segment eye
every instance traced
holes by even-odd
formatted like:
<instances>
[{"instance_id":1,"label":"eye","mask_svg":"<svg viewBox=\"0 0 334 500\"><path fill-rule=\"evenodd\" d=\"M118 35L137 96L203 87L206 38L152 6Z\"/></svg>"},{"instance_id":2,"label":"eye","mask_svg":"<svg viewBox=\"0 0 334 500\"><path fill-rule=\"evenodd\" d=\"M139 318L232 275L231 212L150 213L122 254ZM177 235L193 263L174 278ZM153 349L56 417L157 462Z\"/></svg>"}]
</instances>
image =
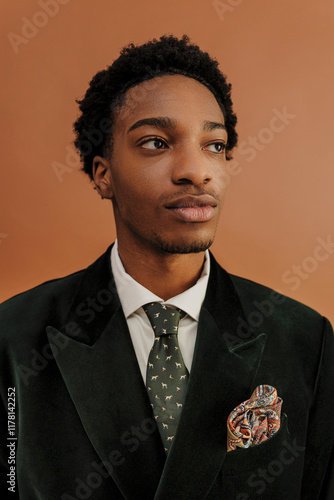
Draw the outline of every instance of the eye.
<instances>
[{"instance_id":1,"label":"eye","mask_svg":"<svg viewBox=\"0 0 334 500\"><path fill-rule=\"evenodd\" d=\"M208 150L217 154L221 154L224 153L226 147L225 143L221 141L222 142L215 142L208 145L203 149Z\"/></svg>"},{"instance_id":2,"label":"eye","mask_svg":"<svg viewBox=\"0 0 334 500\"><path fill-rule=\"evenodd\" d=\"M145 140L140 143L140 146L145 149L155 150L160 149L164 149L168 147L166 143L166 142L159 138L151 138Z\"/></svg>"}]
</instances>

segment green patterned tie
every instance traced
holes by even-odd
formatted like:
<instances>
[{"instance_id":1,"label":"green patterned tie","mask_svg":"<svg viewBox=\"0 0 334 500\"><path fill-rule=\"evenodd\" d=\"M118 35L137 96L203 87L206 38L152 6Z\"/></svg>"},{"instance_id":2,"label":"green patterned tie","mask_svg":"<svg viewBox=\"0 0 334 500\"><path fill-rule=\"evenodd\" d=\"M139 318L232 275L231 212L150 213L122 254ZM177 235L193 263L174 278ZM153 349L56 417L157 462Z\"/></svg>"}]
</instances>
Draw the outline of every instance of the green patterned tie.
<instances>
[{"instance_id":1,"label":"green patterned tie","mask_svg":"<svg viewBox=\"0 0 334 500\"><path fill-rule=\"evenodd\" d=\"M157 423L166 453L168 453L174 438L179 416L181 412L186 390L187 379L189 375L183 360L179 346L177 337L179 321L185 316L185 312L155 302L142 306L149 319L154 331L155 339L148 360L146 379L146 385L154 416Z\"/></svg>"}]
</instances>

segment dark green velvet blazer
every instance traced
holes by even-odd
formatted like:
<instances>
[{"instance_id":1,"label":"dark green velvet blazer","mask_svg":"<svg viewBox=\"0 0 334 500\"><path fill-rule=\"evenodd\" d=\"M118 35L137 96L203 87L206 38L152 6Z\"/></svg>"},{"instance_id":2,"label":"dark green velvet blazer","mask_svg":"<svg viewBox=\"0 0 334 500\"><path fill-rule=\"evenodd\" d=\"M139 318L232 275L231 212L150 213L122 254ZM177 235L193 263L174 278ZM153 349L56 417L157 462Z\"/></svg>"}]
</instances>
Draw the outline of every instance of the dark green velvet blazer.
<instances>
[{"instance_id":1,"label":"dark green velvet blazer","mask_svg":"<svg viewBox=\"0 0 334 500\"><path fill-rule=\"evenodd\" d=\"M201 310L196 345L186 398L171 452L166 460L112 276L109 250L88 268L64 278L47 282L4 303L0 308L1 418L1 498L19 498L23 500L120 499L190 500L203 499L238 500L256 499L269 500L301 500L333 499L330 456L334 435L334 339L329 322L311 309L258 284L226 273L211 256L211 270L207 293ZM281 427L273 437L254 447L226 453L226 423L229 413L240 403L249 398L258 384L274 385L283 401ZM16 440L8 440L7 405L8 388L16 388ZM9 452L8 442L16 442L16 494L8 492Z\"/></svg>"}]
</instances>

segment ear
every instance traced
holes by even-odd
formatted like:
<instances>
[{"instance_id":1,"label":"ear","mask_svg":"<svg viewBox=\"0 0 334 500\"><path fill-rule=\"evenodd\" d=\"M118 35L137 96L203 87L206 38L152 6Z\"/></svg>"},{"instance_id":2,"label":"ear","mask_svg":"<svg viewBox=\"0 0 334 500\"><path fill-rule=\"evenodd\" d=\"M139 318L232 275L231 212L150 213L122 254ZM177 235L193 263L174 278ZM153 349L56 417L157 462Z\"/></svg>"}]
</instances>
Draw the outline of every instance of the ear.
<instances>
[{"instance_id":1,"label":"ear","mask_svg":"<svg viewBox=\"0 0 334 500\"><path fill-rule=\"evenodd\" d=\"M111 168L109 160L103 157L99 156L95 156L93 160L92 172L95 188L99 193L102 199L104 198L109 199L113 199L113 194L111 174Z\"/></svg>"}]
</instances>

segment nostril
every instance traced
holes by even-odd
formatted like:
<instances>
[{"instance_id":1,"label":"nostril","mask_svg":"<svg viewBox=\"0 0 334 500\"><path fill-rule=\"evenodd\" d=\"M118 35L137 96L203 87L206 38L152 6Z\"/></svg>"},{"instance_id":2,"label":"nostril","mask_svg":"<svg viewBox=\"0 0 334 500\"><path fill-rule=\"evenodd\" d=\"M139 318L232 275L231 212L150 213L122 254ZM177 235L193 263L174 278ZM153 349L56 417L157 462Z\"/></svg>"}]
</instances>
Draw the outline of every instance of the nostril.
<instances>
[{"instance_id":1,"label":"nostril","mask_svg":"<svg viewBox=\"0 0 334 500\"><path fill-rule=\"evenodd\" d=\"M208 170L202 165L198 166L194 165L188 165L190 166L183 165L178 167L174 170L172 178L174 183L179 184L194 184L192 185L207 184L212 178L212 176Z\"/></svg>"},{"instance_id":2,"label":"nostril","mask_svg":"<svg viewBox=\"0 0 334 500\"><path fill-rule=\"evenodd\" d=\"M186 178L180 178L175 181L176 184L193 184L193 183L190 179Z\"/></svg>"}]
</instances>

